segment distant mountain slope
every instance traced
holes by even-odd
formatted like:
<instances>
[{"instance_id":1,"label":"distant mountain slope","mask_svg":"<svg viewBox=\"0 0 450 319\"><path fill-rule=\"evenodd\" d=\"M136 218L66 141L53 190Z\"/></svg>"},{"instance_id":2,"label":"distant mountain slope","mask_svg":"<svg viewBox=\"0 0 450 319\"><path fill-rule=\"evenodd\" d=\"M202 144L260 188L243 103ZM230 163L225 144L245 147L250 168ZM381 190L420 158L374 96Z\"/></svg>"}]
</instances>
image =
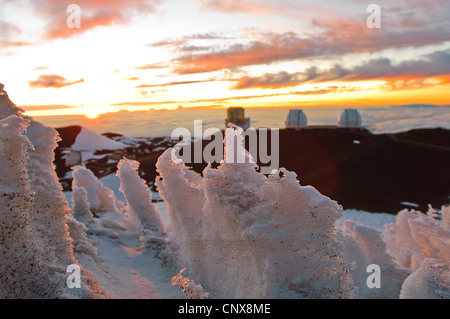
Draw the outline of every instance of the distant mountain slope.
<instances>
[{"instance_id":1,"label":"distant mountain slope","mask_svg":"<svg viewBox=\"0 0 450 319\"><path fill-rule=\"evenodd\" d=\"M347 209L358 209L374 212L384 212L395 213L404 208L412 208L404 202L414 203L423 211L427 210L428 203L438 208L450 202L450 130L439 129L413 130L403 133L374 135L364 130L344 130L336 128L296 130L284 129L280 130L279 166L297 173L301 185L312 185L325 195L337 201ZM189 165L196 171L201 173L206 166L206 163ZM258 160L259 165L264 165Z\"/></svg>"},{"instance_id":2,"label":"distant mountain slope","mask_svg":"<svg viewBox=\"0 0 450 319\"><path fill-rule=\"evenodd\" d=\"M384 212L395 213L404 208L416 207L425 212L429 203L437 208L450 202L450 130L442 129L418 129L400 133L374 135L365 130L352 130L327 127L302 130L280 129L279 165L297 173L301 185L312 185L325 195L340 203L346 209L359 209L372 212ZM75 143L79 135L86 148L107 147L118 146L112 139L127 147L123 152L123 156L137 160L141 163L140 168L141 175L151 187L157 175L155 164L164 149L175 144L167 138L134 139L111 133L102 136L106 141L95 136L92 140L80 127L58 129L63 139L59 147L70 145L80 146ZM105 157L91 161L87 165L97 175L103 175L115 171L117 159L112 160L112 152L97 152ZM57 150L56 161L58 174L62 177L71 168L65 168L63 162L59 159ZM198 164L186 164L201 174L207 163L203 162ZM88 145L90 141L96 142L103 141L99 144ZM204 148L210 141L203 141ZM66 186L70 187L70 181L66 181ZM404 203L410 203L415 206L409 206ZM258 160L259 165L264 165Z\"/></svg>"},{"instance_id":3,"label":"distant mountain slope","mask_svg":"<svg viewBox=\"0 0 450 319\"><path fill-rule=\"evenodd\" d=\"M61 137L61 141L58 143L60 148L68 148L73 144L74 144L76 138L80 132L82 127L80 126L69 126L65 127L59 128L56 129Z\"/></svg>"},{"instance_id":4,"label":"distant mountain slope","mask_svg":"<svg viewBox=\"0 0 450 319\"><path fill-rule=\"evenodd\" d=\"M69 147L74 150L87 151L110 150L115 150L122 149L127 147L127 145L113 140L83 127L77 126L68 127L57 129L63 141L59 146L62 147Z\"/></svg>"}]
</instances>

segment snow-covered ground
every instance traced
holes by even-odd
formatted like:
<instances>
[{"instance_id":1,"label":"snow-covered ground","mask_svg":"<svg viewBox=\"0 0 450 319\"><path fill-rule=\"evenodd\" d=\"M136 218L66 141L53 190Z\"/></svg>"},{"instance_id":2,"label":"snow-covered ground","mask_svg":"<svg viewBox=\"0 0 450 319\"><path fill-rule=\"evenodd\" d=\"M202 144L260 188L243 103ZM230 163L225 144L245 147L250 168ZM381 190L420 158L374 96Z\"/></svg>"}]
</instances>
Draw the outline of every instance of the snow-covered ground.
<instances>
[{"instance_id":1,"label":"snow-covered ground","mask_svg":"<svg viewBox=\"0 0 450 319\"><path fill-rule=\"evenodd\" d=\"M178 272L166 265L150 251L139 247L131 246L121 242L116 238L100 235L101 236L93 235L88 238L97 250L100 260L95 260L88 255L82 254L75 254L81 265L90 271L99 284L111 298L124 299L180 299L187 297L176 287L171 285L171 279Z\"/></svg>"}]
</instances>

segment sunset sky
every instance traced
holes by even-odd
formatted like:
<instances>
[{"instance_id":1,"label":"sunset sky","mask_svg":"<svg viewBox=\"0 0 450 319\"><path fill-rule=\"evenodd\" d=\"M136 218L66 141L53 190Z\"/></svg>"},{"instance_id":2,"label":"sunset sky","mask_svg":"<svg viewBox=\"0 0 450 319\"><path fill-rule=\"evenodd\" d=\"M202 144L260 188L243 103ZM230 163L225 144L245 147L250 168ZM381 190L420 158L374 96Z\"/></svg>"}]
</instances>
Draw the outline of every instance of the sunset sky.
<instances>
[{"instance_id":1,"label":"sunset sky","mask_svg":"<svg viewBox=\"0 0 450 319\"><path fill-rule=\"evenodd\" d=\"M13 102L31 115L83 114L92 117L98 114L120 110L173 109L179 107L218 107L241 106L249 107L370 106L422 103L429 104L450 104L450 0L400 0L396 1L326 0L270 0L69 0L0 0L0 79ZM377 3L381 10L381 28L369 28L366 23L368 16L367 5ZM68 28L67 21L73 12L67 12L68 4L77 4L81 10L80 28Z\"/></svg>"}]
</instances>

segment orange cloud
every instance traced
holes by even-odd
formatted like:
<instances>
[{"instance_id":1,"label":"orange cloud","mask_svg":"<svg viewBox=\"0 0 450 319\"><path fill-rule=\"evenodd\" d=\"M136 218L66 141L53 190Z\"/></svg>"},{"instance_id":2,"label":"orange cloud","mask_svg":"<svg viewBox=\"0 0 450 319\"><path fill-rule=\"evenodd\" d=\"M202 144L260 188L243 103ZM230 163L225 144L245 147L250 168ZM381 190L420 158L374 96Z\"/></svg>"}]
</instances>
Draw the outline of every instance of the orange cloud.
<instances>
[{"instance_id":1,"label":"orange cloud","mask_svg":"<svg viewBox=\"0 0 450 319\"><path fill-rule=\"evenodd\" d=\"M165 83L157 84L142 84L134 87L137 88L146 88L163 87L172 86L189 84L193 84L209 82L214 81L212 80L198 80L194 81L177 81Z\"/></svg>"},{"instance_id":2,"label":"orange cloud","mask_svg":"<svg viewBox=\"0 0 450 319\"><path fill-rule=\"evenodd\" d=\"M46 18L47 21L44 38L50 40L61 38L68 38L72 36L80 34L100 26L107 26L121 24L125 24L131 21L132 17L137 14L155 13L158 6L165 0L79 0L75 2L81 9L81 28L67 28L67 18L72 14L67 12L67 7L74 1L48 0L43 0L34 2L36 13Z\"/></svg>"},{"instance_id":3,"label":"orange cloud","mask_svg":"<svg viewBox=\"0 0 450 319\"><path fill-rule=\"evenodd\" d=\"M250 37L246 34L234 39L235 44L230 44L227 48L210 46L199 48L204 52L195 52L200 50L184 50L183 48L189 47L187 39L172 41L163 41L154 45L172 46L182 55L162 64L152 64L138 68L170 67L175 74L188 74L203 73L227 69L233 69L246 66L263 64L267 65L276 62L304 59L338 57L346 54L370 52L410 47L417 47L434 44L440 44L450 40L450 28L443 28L438 26L418 31L414 29L369 29L363 22L353 19L336 18L331 21L321 21L313 20L313 24L322 30L318 33L313 35L302 35L292 32L279 33L269 32L261 32ZM182 54L186 51L190 51L186 54Z\"/></svg>"},{"instance_id":4,"label":"orange cloud","mask_svg":"<svg viewBox=\"0 0 450 319\"><path fill-rule=\"evenodd\" d=\"M84 79L80 79L72 82L67 81L67 79L61 76L57 75L40 75L37 80L29 81L29 85L31 89L40 88L60 88L71 85L84 82Z\"/></svg>"},{"instance_id":5,"label":"orange cloud","mask_svg":"<svg viewBox=\"0 0 450 319\"><path fill-rule=\"evenodd\" d=\"M429 78L437 78L440 84L446 83L450 74L450 50L446 51L438 51L424 56L420 59L414 60L405 60L398 64L393 64L390 59L384 58L374 59L364 62L359 65L350 68L346 68L339 64L336 64L331 68L327 70L319 70L315 67L311 67L302 72L290 73L283 71L276 73L267 73L261 76L255 77L246 76L236 79L233 89L248 89L252 88L273 89L296 86L307 82L314 83L332 81L353 81L376 80L386 80L391 86L391 88L403 88L422 87L428 84L424 81Z\"/></svg>"},{"instance_id":6,"label":"orange cloud","mask_svg":"<svg viewBox=\"0 0 450 319\"><path fill-rule=\"evenodd\" d=\"M26 112L31 111L43 111L50 110L69 109L76 109L76 107L75 106L63 105L27 105L25 106L21 106Z\"/></svg>"},{"instance_id":7,"label":"orange cloud","mask_svg":"<svg viewBox=\"0 0 450 319\"><path fill-rule=\"evenodd\" d=\"M270 64L271 62L292 59L312 54L313 47L309 46L309 41L301 38L296 34L291 32L280 34L268 33L266 41L255 40L247 44L236 44L222 51L192 55L192 54L185 55L171 61L173 73L182 74L203 73L227 68L230 69L243 66L261 64Z\"/></svg>"},{"instance_id":8,"label":"orange cloud","mask_svg":"<svg viewBox=\"0 0 450 319\"><path fill-rule=\"evenodd\" d=\"M211 10L224 12L229 13L234 13L251 12L255 13L267 12L271 12L274 10L274 6L261 3L253 1L235 0L199 0L202 10Z\"/></svg>"},{"instance_id":9,"label":"orange cloud","mask_svg":"<svg viewBox=\"0 0 450 319\"><path fill-rule=\"evenodd\" d=\"M135 69L145 70L152 69L160 69L169 68L170 66L168 63L164 62L157 62L159 63L154 63L148 64L143 66L135 67Z\"/></svg>"},{"instance_id":10,"label":"orange cloud","mask_svg":"<svg viewBox=\"0 0 450 319\"><path fill-rule=\"evenodd\" d=\"M354 88L348 87L328 86L322 89L308 90L299 91L301 90L284 93L274 93L255 95L246 95L234 96L219 98L198 99L192 100L186 100L181 102L186 104L209 103L213 103L213 105L217 105L219 103L224 103L228 102L237 101L269 98L271 97L288 96L290 95L295 96L322 95L330 93L334 93L351 92L357 90ZM180 101L172 101L169 100L165 101L130 101L112 104L112 105L117 106L147 106L149 107L157 105L174 104L179 104Z\"/></svg>"}]
</instances>

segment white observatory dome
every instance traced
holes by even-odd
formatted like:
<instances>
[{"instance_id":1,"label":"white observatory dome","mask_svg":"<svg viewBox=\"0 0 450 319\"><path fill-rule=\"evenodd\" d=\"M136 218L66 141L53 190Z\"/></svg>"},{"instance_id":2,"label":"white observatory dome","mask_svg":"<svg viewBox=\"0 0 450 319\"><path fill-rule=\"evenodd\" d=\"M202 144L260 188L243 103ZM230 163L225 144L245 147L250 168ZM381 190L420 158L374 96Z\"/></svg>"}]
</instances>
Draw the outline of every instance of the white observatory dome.
<instances>
[{"instance_id":1,"label":"white observatory dome","mask_svg":"<svg viewBox=\"0 0 450 319\"><path fill-rule=\"evenodd\" d=\"M302 110L298 109L291 109L285 118L285 124L286 128L295 128L306 127L307 125L307 118L305 114Z\"/></svg>"},{"instance_id":2,"label":"white observatory dome","mask_svg":"<svg viewBox=\"0 0 450 319\"><path fill-rule=\"evenodd\" d=\"M356 109L350 109L345 109L338 118L338 126L343 127L361 127L361 117L359 113Z\"/></svg>"}]
</instances>

